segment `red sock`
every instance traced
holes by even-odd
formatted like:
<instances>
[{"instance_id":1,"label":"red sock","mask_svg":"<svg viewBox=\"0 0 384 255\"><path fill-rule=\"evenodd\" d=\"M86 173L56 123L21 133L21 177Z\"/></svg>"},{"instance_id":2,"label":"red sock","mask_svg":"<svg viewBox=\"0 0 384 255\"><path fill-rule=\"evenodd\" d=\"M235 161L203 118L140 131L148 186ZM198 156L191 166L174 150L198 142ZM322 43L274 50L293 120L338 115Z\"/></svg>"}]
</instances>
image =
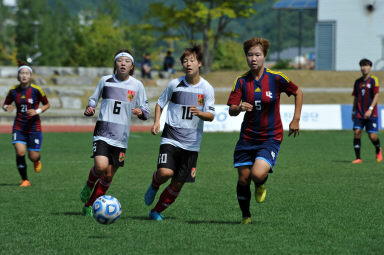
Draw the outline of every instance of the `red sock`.
<instances>
[{"instance_id":1,"label":"red sock","mask_svg":"<svg viewBox=\"0 0 384 255\"><path fill-rule=\"evenodd\" d=\"M157 190L157 188L158 190L161 184L158 182L157 174L157 170L156 170L153 175L152 182L152 187Z\"/></svg>"},{"instance_id":2,"label":"red sock","mask_svg":"<svg viewBox=\"0 0 384 255\"><path fill-rule=\"evenodd\" d=\"M94 186L96 181L100 178L100 175L97 174L95 170L95 167L93 166L90 171L89 176L87 182L87 184L92 190Z\"/></svg>"},{"instance_id":3,"label":"red sock","mask_svg":"<svg viewBox=\"0 0 384 255\"><path fill-rule=\"evenodd\" d=\"M176 192L172 186L170 184L162 193L156 205L152 210L160 213L163 211L168 207L175 201L178 196L180 192Z\"/></svg>"},{"instance_id":4,"label":"red sock","mask_svg":"<svg viewBox=\"0 0 384 255\"><path fill-rule=\"evenodd\" d=\"M107 182L103 179L105 178L104 177L100 178L96 185L90 198L86 204L85 203L85 207L87 207L92 206L94 202L97 198L106 194L106 192L110 186L111 182Z\"/></svg>"}]
</instances>

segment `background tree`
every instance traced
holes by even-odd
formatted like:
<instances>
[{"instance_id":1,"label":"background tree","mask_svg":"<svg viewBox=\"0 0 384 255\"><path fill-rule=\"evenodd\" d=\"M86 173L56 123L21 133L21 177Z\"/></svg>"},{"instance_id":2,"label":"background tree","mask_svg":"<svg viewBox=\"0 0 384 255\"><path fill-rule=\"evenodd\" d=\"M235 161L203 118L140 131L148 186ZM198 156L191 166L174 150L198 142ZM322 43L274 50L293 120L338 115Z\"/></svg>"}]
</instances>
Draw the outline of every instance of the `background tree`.
<instances>
[{"instance_id":1,"label":"background tree","mask_svg":"<svg viewBox=\"0 0 384 255\"><path fill-rule=\"evenodd\" d=\"M164 37L185 38L191 42L201 40L204 52L204 71L209 72L216 54L219 43L222 38L234 36L234 34L226 30L230 22L239 18L246 18L257 13L253 7L256 2L260 2L262 0L183 0L183 5L172 4L168 5L164 3L153 3L149 5L149 11L146 17L151 17L157 20L156 27L158 31L162 32ZM174 35L168 33L174 31Z\"/></svg>"},{"instance_id":2,"label":"background tree","mask_svg":"<svg viewBox=\"0 0 384 255\"><path fill-rule=\"evenodd\" d=\"M0 64L8 65L16 63L16 48L14 30L15 23L14 18L14 14L13 10L9 7L4 5L3 1L0 1Z\"/></svg>"}]
</instances>

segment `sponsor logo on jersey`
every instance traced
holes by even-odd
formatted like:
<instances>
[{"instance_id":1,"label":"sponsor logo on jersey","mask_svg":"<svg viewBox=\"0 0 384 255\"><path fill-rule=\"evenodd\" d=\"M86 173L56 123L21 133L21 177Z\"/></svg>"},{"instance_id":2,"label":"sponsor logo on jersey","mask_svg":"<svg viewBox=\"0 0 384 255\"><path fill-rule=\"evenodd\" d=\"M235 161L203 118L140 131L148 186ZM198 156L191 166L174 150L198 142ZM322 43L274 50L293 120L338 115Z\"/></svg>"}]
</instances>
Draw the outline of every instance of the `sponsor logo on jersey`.
<instances>
[{"instance_id":1,"label":"sponsor logo on jersey","mask_svg":"<svg viewBox=\"0 0 384 255\"><path fill-rule=\"evenodd\" d=\"M125 153L124 152L120 152L119 158L119 162L120 162L124 161L125 157Z\"/></svg>"},{"instance_id":2,"label":"sponsor logo on jersey","mask_svg":"<svg viewBox=\"0 0 384 255\"><path fill-rule=\"evenodd\" d=\"M197 98L198 104L199 106L203 106L204 102L204 95L202 94L198 94L198 100Z\"/></svg>"},{"instance_id":3,"label":"sponsor logo on jersey","mask_svg":"<svg viewBox=\"0 0 384 255\"><path fill-rule=\"evenodd\" d=\"M28 99L28 103L33 104L33 100L34 99L30 98Z\"/></svg>"},{"instance_id":4,"label":"sponsor logo on jersey","mask_svg":"<svg viewBox=\"0 0 384 255\"><path fill-rule=\"evenodd\" d=\"M131 103L133 100L135 95L135 91L128 90L127 94L127 98Z\"/></svg>"},{"instance_id":5,"label":"sponsor logo on jersey","mask_svg":"<svg viewBox=\"0 0 384 255\"><path fill-rule=\"evenodd\" d=\"M270 98L272 98L272 92L270 91L266 91L266 96Z\"/></svg>"},{"instance_id":6,"label":"sponsor logo on jersey","mask_svg":"<svg viewBox=\"0 0 384 255\"><path fill-rule=\"evenodd\" d=\"M261 92L261 90L258 86L255 90L255 92Z\"/></svg>"},{"instance_id":7,"label":"sponsor logo on jersey","mask_svg":"<svg viewBox=\"0 0 384 255\"><path fill-rule=\"evenodd\" d=\"M367 85L368 88L371 88L371 84L369 82Z\"/></svg>"},{"instance_id":8,"label":"sponsor logo on jersey","mask_svg":"<svg viewBox=\"0 0 384 255\"><path fill-rule=\"evenodd\" d=\"M196 175L196 168L192 168L191 171L191 175L194 179Z\"/></svg>"}]
</instances>

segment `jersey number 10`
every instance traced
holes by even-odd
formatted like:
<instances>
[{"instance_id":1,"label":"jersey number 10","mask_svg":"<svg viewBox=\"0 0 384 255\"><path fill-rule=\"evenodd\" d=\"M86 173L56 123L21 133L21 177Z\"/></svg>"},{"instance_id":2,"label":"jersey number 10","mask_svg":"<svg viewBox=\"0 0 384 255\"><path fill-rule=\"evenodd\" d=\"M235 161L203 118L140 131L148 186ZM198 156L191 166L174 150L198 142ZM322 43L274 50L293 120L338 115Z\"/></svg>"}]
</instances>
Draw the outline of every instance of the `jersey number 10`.
<instances>
[{"instance_id":1,"label":"jersey number 10","mask_svg":"<svg viewBox=\"0 0 384 255\"><path fill-rule=\"evenodd\" d=\"M193 117L192 113L190 111L190 107L184 106L182 106L183 111L182 118L183 119L187 119L191 120Z\"/></svg>"}]
</instances>

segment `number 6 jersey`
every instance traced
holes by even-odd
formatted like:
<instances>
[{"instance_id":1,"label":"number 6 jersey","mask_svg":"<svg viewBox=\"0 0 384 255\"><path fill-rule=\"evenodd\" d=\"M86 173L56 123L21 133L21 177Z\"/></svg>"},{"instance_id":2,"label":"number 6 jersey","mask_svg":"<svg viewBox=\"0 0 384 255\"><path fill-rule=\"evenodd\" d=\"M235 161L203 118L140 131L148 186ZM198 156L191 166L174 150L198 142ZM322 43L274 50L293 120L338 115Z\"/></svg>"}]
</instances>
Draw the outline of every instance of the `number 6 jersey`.
<instances>
[{"instance_id":1,"label":"number 6 jersey","mask_svg":"<svg viewBox=\"0 0 384 255\"><path fill-rule=\"evenodd\" d=\"M191 106L196 106L201 111L206 112L215 113L214 102L214 92L213 88L206 80L201 77L199 83L191 86L185 79L185 75L171 81L158 99L159 106L163 109L169 101L166 118L166 122L163 130L161 144L169 144L190 151L199 151L203 131L204 121L198 117L191 114L190 109Z\"/></svg>"},{"instance_id":2,"label":"number 6 jersey","mask_svg":"<svg viewBox=\"0 0 384 255\"><path fill-rule=\"evenodd\" d=\"M93 94L89 99L88 106L96 108L99 98L102 97L101 105L99 114L95 128L93 141L102 140L112 146L123 148L127 148L128 139L129 137L131 117L132 117L132 108L140 108L144 114L138 118L144 120L148 119L150 111L148 105L148 101L143 84L138 80L131 76L125 81L120 81L113 75L109 75L101 78L97 85Z\"/></svg>"}]
</instances>

